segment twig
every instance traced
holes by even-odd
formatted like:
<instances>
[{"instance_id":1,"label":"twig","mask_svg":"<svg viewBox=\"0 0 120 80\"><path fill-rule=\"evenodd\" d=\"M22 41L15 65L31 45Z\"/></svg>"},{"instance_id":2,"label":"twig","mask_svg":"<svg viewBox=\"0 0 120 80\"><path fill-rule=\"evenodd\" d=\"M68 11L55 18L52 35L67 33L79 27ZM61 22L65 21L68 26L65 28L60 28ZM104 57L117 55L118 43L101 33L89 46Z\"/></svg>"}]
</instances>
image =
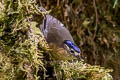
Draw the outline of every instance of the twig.
<instances>
[{"instance_id":1,"label":"twig","mask_svg":"<svg viewBox=\"0 0 120 80\"><path fill-rule=\"evenodd\" d=\"M96 19L95 32L94 30L93 40L95 38L97 29L98 21L98 15L96 5L95 0L93 0L93 6L95 11Z\"/></svg>"},{"instance_id":2,"label":"twig","mask_svg":"<svg viewBox=\"0 0 120 80\"><path fill-rule=\"evenodd\" d=\"M42 4L42 1L40 0L39 1L40 6L44 6Z\"/></svg>"},{"instance_id":3,"label":"twig","mask_svg":"<svg viewBox=\"0 0 120 80\"><path fill-rule=\"evenodd\" d=\"M96 26L97 28L98 20L98 15L96 5L95 0L93 0L93 4L96 16Z\"/></svg>"},{"instance_id":4,"label":"twig","mask_svg":"<svg viewBox=\"0 0 120 80\"><path fill-rule=\"evenodd\" d=\"M117 4L118 0L115 0L113 7L114 9Z\"/></svg>"},{"instance_id":5,"label":"twig","mask_svg":"<svg viewBox=\"0 0 120 80\"><path fill-rule=\"evenodd\" d=\"M59 2L61 1L57 0L57 8L59 6Z\"/></svg>"}]
</instances>

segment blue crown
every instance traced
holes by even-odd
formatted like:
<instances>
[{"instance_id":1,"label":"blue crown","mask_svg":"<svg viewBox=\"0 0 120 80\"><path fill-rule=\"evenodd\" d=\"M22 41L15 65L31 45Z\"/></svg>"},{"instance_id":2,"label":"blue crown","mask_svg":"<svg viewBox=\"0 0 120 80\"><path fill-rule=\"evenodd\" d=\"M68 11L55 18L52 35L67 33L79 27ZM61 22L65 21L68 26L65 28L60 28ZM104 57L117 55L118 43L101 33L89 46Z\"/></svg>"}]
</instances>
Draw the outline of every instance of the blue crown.
<instances>
[{"instance_id":1,"label":"blue crown","mask_svg":"<svg viewBox=\"0 0 120 80\"><path fill-rule=\"evenodd\" d=\"M76 52L80 53L80 49L69 40L65 40L64 43L68 45L69 47L74 49Z\"/></svg>"}]
</instances>

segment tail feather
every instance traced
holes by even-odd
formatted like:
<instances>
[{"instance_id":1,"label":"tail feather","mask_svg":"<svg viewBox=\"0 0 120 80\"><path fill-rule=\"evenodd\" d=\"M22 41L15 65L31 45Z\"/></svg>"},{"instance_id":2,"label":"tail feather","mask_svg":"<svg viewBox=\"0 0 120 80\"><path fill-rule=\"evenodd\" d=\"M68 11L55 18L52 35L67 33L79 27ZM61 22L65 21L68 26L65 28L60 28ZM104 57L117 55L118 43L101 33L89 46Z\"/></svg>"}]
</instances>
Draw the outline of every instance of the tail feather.
<instances>
[{"instance_id":1,"label":"tail feather","mask_svg":"<svg viewBox=\"0 0 120 80\"><path fill-rule=\"evenodd\" d=\"M46 12L46 9L41 6L39 8L41 12Z\"/></svg>"}]
</instances>

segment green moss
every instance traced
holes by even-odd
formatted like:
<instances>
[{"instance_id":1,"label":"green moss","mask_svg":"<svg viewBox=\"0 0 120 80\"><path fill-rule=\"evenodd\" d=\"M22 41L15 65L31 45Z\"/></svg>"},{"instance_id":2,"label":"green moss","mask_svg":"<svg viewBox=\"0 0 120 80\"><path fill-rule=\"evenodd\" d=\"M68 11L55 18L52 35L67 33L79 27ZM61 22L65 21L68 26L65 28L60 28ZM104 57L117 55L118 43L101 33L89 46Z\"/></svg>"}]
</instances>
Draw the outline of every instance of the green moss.
<instances>
[{"instance_id":1,"label":"green moss","mask_svg":"<svg viewBox=\"0 0 120 80\"><path fill-rule=\"evenodd\" d=\"M106 80L110 80L109 79L111 80L112 79L112 75L111 77L110 74L107 72L112 72L112 70L103 68L104 67L96 66L92 66L88 64L81 62L77 62L79 61L72 63L69 62L65 61L67 62L62 62L61 66L60 64L61 71L65 72L64 73L64 78L65 80L68 79L76 79L74 80L78 79L91 80L105 80L106 77Z\"/></svg>"}]
</instances>

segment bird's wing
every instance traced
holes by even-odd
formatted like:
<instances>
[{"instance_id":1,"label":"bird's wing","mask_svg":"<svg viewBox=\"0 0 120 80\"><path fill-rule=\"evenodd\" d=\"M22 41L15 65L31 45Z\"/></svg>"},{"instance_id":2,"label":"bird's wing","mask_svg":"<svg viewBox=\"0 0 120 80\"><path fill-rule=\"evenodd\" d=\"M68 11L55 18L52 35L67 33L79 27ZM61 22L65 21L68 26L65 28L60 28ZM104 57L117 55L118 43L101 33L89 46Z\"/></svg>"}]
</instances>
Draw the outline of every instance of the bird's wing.
<instances>
[{"instance_id":1,"label":"bird's wing","mask_svg":"<svg viewBox=\"0 0 120 80\"><path fill-rule=\"evenodd\" d=\"M63 41L66 40L72 40L70 41L74 42L72 37L68 30L64 27L58 24L54 23L52 24L51 24L47 27L49 27L47 37L47 41L53 43L51 42L55 43L62 44Z\"/></svg>"}]
</instances>

